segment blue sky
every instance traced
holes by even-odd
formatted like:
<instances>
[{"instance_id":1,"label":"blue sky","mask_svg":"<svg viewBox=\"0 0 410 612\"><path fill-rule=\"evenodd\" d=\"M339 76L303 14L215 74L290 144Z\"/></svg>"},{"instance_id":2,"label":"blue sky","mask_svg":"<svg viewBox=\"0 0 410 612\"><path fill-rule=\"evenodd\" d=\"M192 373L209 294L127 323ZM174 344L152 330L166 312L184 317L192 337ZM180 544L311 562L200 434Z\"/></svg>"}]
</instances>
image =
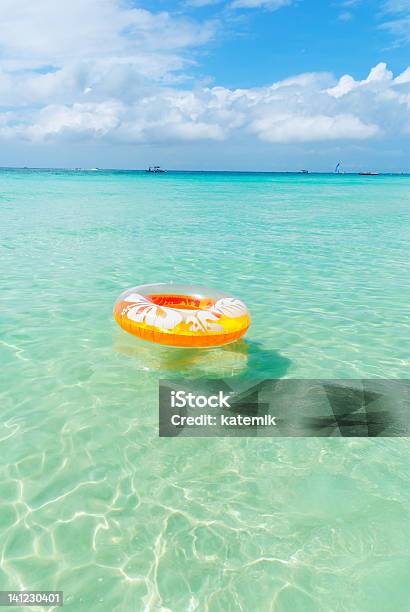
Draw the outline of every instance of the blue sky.
<instances>
[{"instance_id":1,"label":"blue sky","mask_svg":"<svg viewBox=\"0 0 410 612\"><path fill-rule=\"evenodd\" d=\"M264 170L331 170L340 159L346 171L363 170L410 171L410 0L334 0L330 2L306 0L206 0L129 2L118 0L18 0L1 0L0 17L0 165L138 167L159 163L169 168Z\"/></svg>"},{"instance_id":2,"label":"blue sky","mask_svg":"<svg viewBox=\"0 0 410 612\"><path fill-rule=\"evenodd\" d=\"M212 76L217 83L233 88L259 86L303 72L320 71L330 71L339 76L347 72L358 79L363 78L371 66L384 61L396 74L409 66L409 48L398 44L398 37L382 26L393 18L385 10L386 4L375 1L337 2L299 0L274 11L259 9L244 9L238 13L221 11L221 4L206 5L199 11L202 19L220 19L227 22L225 29L203 55L198 72ZM189 13L193 17L198 16L198 9L192 8ZM401 16L395 13L396 20ZM170 2L163 5L171 7Z\"/></svg>"}]
</instances>

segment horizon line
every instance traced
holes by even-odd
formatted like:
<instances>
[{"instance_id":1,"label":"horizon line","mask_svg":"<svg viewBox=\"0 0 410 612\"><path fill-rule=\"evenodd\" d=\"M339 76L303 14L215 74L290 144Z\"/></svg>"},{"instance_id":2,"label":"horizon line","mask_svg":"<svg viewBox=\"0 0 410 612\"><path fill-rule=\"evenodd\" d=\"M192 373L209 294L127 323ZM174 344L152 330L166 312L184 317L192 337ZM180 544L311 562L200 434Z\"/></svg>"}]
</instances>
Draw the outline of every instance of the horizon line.
<instances>
[{"instance_id":1,"label":"horizon line","mask_svg":"<svg viewBox=\"0 0 410 612\"><path fill-rule=\"evenodd\" d=\"M341 176L346 175L382 175L410 175L410 171L365 171L361 170L353 171L336 172L327 170L314 170L310 171L300 170L234 170L230 169L218 170L214 169L210 170L206 170L196 169L192 170L186 169L166 169L164 173L230 173L253 174L291 174L304 175L325 174ZM0 170L61 170L77 172L87 172L92 171L96 172L100 171L104 172L147 172L147 168L120 168L98 167L50 166L0 166Z\"/></svg>"}]
</instances>

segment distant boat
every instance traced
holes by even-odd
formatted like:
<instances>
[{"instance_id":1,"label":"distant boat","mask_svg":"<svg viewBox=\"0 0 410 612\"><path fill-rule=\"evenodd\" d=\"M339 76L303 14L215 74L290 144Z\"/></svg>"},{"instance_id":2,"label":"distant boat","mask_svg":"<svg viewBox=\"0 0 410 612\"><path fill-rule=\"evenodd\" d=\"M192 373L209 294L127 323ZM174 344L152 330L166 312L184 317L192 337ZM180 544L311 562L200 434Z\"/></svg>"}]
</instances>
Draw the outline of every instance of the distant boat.
<instances>
[{"instance_id":1,"label":"distant boat","mask_svg":"<svg viewBox=\"0 0 410 612\"><path fill-rule=\"evenodd\" d=\"M304 169L299 172L303 174L308 174L309 172L310 171Z\"/></svg>"},{"instance_id":2,"label":"distant boat","mask_svg":"<svg viewBox=\"0 0 410 612\"><path fill-rule=\"evenodd\" d=\"M146 168L146 172L151 173L166 173L166 170L161 168L160 166L150 166L147 170Z\"/></svg>"},{"instance_id":3,"label":"distant boat","mask_svg":"<svg viewBox=\"0 0 410 612\"><path fill-rule=\"evenodd\" d=\"M358 174L362 176L377 176L381 173L367 172L359 172Z\"/></svg>"},{"instance_id":4,"label":"distant boat","mask_svg":"<svg viewBox=\"0 0 410 612\"><path fill-rule=\"evenodd\" d=\"M341 162L338 162L335 168L334 172L338 174L340 173L340 168Z\"/></svg>"}]
</instances>

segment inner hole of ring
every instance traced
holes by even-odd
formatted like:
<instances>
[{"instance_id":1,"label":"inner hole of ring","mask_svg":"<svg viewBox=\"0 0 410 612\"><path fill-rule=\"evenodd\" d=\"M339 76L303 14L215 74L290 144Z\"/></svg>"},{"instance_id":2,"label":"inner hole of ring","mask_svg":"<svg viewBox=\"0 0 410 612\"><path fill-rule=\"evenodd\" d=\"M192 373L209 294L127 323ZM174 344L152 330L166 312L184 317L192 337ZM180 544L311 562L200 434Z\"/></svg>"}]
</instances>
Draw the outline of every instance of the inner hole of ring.
<instances>
[{"instance_id":1,"label":"inner hole of ring","mask_svg":"<svg viewBox=\"0 0 410 612\"><path fill-rule=\"evenodd\" d=\"M154 294L145 296L152 301L155 305L174 308L190 310L202 310L208 308L214 304L216 301L206 297L198 297L186 295L164 294Z\"/></svg>"}]
</instances>

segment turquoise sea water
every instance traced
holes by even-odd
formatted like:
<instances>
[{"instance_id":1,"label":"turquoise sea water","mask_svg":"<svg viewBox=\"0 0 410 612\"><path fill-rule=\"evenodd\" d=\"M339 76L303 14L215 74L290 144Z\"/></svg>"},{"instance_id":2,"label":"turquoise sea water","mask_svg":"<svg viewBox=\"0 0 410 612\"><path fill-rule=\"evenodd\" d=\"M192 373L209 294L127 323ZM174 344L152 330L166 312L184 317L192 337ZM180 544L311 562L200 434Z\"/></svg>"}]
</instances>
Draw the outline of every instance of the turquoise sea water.
<instances>
[{"instance_id":1,"label":"turquoise sea water","mask_svg":"<svg viewBox=\"0 0 410 612\"><path fill-rule=\"evenodd\" d=\"M410 528L408 519L410 495L407 439L159 439L157 435L157 379L181 375L191 377L407 378L409 373L410 341L410 177L202 173L171 173L154 177L145 173L2 170L0 174L1 259L0 394L0 589L64 589L67 610L257 611L294 612L379 612L408 610ZM224 348L196 352L155 347L140 342L120 330L112 319L112 305L119 293L133 284L174 281L203 284L231 292L246 302L254 319L245 341Z\"/></svg>"}]
</instances>

